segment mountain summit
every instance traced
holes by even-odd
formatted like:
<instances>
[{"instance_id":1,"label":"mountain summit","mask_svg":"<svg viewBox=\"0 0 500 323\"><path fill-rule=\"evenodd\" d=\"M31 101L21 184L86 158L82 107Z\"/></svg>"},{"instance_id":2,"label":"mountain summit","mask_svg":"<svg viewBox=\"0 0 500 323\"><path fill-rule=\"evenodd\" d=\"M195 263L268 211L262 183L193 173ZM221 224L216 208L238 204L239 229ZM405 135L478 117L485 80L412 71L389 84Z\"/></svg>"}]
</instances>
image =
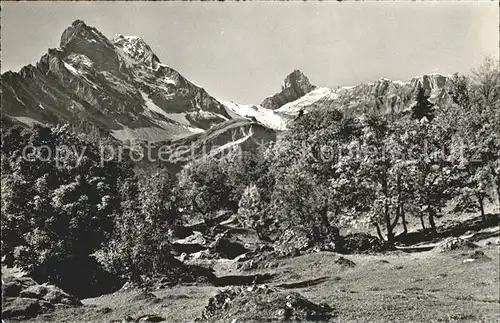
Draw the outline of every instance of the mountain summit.
<instances>
[{"instance_id":1,"label":"mountain summit","mask_svg":"<svg viewBox=\"0 0 500 323\"><path fill-rule=\"evenodd\" d=\"M50 49L35 66L29 65L21 69L19 73L9 71L2 75L2 107L4 116L9 122L36 123L67 123L83 126L90 125L108 133L120 140L132 139L155 141L179 138L204 131L212 126L231 119L224 105L212 97L203 89L192 83L175 70L161 63L150 47L140 37L119 36L111 41L95 28L87 25L82 20L77 20L62 33L59 49Z\"/></svg>"},{"instance_id":2,"label":"mountain summit","mask_svg":"<svg viewBox=\"0 0 500 323\"><path fill-rule=\"evenodd\" d=\"M285 77L284 83L280 92L272 96L265 99L262 103L262 107L269 109L274 110L279 108L287 103L294 101L311 91L316 87L311 84L308 78L299 70L295 70Z\"/></svg>"},{"instance_id":3,"label":"mountain summit","mask_svg":"<svg viewBox=\"0 0 500 323\"><path fill-rule=\"evenodd\" d=\"M160 142L195 138L211 129L220 134L227 124L230 129L256 127L263 127L272 131L287 129L287 123L303 110L307 111L320 108L337 108L352 114L370 114L407 113L420 100L426 100L438 106L448 98L446 88L448 77L437 74L432 74L416 77L407 82L393 81L383 78L373 82L333 89L313 86L301 70L295 70L286 77L279 92L265 99L261 105L243 105L230 101L220 101L211 96L202 88L191 82L174 69L162 63L147 43L140 37L119 35L110 40L95 28L77 19L62 34L59 48L49 50L36 64L23 67L18 73L9 71L2 75L2 121L5 127L13 123L31 124L36 123L60 124L69 123L83 131L98 129L122 141L132 140Z\"/></svg>"}]
</instances>

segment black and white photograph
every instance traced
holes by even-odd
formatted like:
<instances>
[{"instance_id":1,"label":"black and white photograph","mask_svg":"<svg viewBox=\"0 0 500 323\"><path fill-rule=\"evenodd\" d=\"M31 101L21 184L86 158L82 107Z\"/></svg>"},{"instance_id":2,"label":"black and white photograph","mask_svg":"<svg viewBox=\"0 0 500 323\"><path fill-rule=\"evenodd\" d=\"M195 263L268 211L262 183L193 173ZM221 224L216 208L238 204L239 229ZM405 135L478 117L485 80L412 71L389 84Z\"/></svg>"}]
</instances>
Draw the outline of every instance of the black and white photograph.
<instances>
[{"instance_id":1,"label":"black and white photograph","mask_svg":"<svg viewBox=\"0 0 500 323\"><path fill-rule=\"evenodd\" d=\"M312 322L365 323L500 322L500 138L499 1L466 1L58 1L1 1L1 255L2 303L1 322L104 322L109 323L158 322Z\"/></svg>"}]
</instances>

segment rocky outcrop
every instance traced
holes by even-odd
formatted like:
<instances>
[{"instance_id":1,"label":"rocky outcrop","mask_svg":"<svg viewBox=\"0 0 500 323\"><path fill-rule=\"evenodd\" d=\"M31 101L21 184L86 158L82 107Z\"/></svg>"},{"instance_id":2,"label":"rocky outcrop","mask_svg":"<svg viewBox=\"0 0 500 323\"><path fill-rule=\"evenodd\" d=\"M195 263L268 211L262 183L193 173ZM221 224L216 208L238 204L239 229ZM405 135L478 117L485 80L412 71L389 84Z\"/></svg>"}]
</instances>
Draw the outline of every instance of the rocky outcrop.
<instances>
[{"instance_id":1,"label":"rocky outcrop","mask_svg":"<svg viewBox=\"0 0 500 323\"><path fill-rule=\"evenodd\" d=\"M55 285L45 284L39 285L32 279L28 277L8 277L2 284L2 318L6 318L27 319L35 317L40 314L49 312L58 306L80 306L82 304L78 298L65 292Z\"/></svg>"},{"instance_id":2,"label":"rocky outcrop","mask_svg":"<svg viewBox=\"0 0 500 323\"><path fill-rule=\"evenodd\" d=\"M442 241L436 246L435 251L442 252L449 252L457 250L470 250L478 248L478 246L472 242L458 237L450 237L448 238L447 238Z\"/></svg>"},{"instance_id":3,"label":"rocky outcrop","mask_svg":"<svg viewBox=\"0 0 500 323\"><path fill-rule=\"evenodd\" d=\"M222 322L273 321L271 322L283 321L287 322L294 321L326 321L334 316L334 310L328 304L316 304L299 294L294 292L289 292L267 287L266 285L260 285L243 288L235 288L223 290L218 293L210 299L201 316L201 321L216 322Z\"/></svg>"},{"instance_id":4,"label":"rocky outcrop","mask_svg":"<svg viewBox=\"0 0 500 323\"><path fill-rule=\"evenodd\" d=\"M279 115L290 120L296 117L300 111L309 111L317 109L330 109L335 108L341 110L346 114L350 115L373 114L381 115L384 114L393 114L401 116L409 115L412 109L422 97L438 107L449 102L450 98L448 92L448 77L438 74L430 74L413 78L407 82L395 81L383 78L373 82L365 83L350 87L340 87L336 89L331 89L323 87L317 88L306 94L295 101L285 104L275 111Z\"/></svg>"},{"instance_id":5,"label":"rocky outcrop","mask_svg":"<svg viewBox=\"0 0 500 323\"><path fill-rule=\"evenodd\" d=\"M295 70L285 78L284 83L280 92L272 96L265 99L262 103L262 107L269 109L274 110L279 108L287 103L294 101L316 88L310 84L309 79L299 70Z\"/></svg>"},{"instance_id":6,"label":"rocky outcrop","mask_svg":"<svg viewBox=\"0 0 500 323\"><path fill-rule=\"evenodd\" d=\"M393 81L383 78L373 82L362 84L349 88L341 88L337 90L338 98L334 103L349 113L356 114L364 113L375 114L407 114L416 103L420 92L422 91L425 98L430 102L438 106L444 104L449 98L447 92L447 77L439 74L431 74L413 78L409 82Z\"/></svg>"}]
</instances>

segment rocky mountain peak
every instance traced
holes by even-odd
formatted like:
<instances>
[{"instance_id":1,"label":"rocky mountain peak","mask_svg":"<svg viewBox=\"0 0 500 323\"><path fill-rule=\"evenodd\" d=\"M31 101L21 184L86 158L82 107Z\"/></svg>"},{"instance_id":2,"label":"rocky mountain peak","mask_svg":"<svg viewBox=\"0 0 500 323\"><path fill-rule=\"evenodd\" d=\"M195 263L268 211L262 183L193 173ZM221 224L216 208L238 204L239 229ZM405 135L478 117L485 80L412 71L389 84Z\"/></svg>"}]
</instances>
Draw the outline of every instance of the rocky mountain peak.
<instances>
[{"instance_id":1,"label":"rocky mountain peak","mask_svg":"<svg viewBox=\"0 0 500 323\"><path fill-rule=\"evenodd\" d=\"M282 90L286 89L287 88L294 88L301 89L304 94L310 92L313 88L314 87L310 84L309 79L299 70L297 69L293 71L293 72L286 76Z\"/></svg>"},{"instance_id":2,"label":"rocky mountain peak","mask_svg":"<svg viewBox=\"0 0 500 323\"><path fill-rule=\"evenodd\" d=\"M101 70L109 72L119 77L121 76L118 70L119 60L114 47L110 40L95 28L87 25L83 20L75 20L62 34L60 44L61 50L66 54L78 54L83 55L95 63L95 66Z\"/></svg>"},{"instance_id":3,"label":"rocky mountain peak","mask_svg":"<svg viewBox=\"0 0 500 323\"><path fill-rule=\"evenodd\" d=\"M101 33L95 28L87 25L84 21L80 20L75 20L72 25L65 29L61 36L60 43L60 48L65 48L72 45L77 44L94 44L101 43L110 46L111 44L109 40Z\"/></svg>"},{"instance_id":4,"label":"rocky mountain peak","mask_svg":"<svg viewBox=\"0 0 500 323\"><path fill-rule=\"evenodd\" d=\"M284 83L280 92L272 96L267 98L263 101L261 105L265 108L275 110L288 103L294 101L316 88L312 85L309 80L300 70L297 69L285 77Z\"/></svg>"},{"instance_id":5,"label":"rocky mountain peak","mask_svg":"<svg viewBox=\"0 0 500 323\"><path fill-rule=\"evenodd\" d=\"M116 47L121 49L124 53L136 63L143 63L152 68L155 69L160 62L158 58L153 52L151 48L142 38L135 36L124 36L119 34L111 41Z\"/></svg>"},{"instance_id":6,"label":"rocky mountain peak","mask_svg":"<svg viewBox=\"0 0 500 323\"><path fill-rule=\"evenodd\" d=\"M175 70L161 63L148 44L142 39L138 37L120 35L111 41L95 28L80 20L75 20L62 34L59 48L51 49L34 65L29 65L21 69L20 73L10 72L2 75L2 108L5 116L15 121L30 125L34 122L54 124L69 123L75 125L90 125L120 140L158 141L184 137L205 131L214 125L226 122L231 118L223 105L205 91L188 80Z\"/></svg>"}]
</instances>

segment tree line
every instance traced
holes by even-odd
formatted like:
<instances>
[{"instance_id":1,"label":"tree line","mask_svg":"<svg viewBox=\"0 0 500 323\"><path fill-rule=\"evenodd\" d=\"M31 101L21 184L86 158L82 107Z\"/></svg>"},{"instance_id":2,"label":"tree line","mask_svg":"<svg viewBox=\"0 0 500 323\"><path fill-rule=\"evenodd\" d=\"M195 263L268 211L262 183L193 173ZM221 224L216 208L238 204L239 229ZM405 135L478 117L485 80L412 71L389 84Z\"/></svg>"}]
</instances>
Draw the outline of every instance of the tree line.
<instances>
[{"instance_id":1,"label":"tree line","mask_svg":"<svg viewBox=\"0 0 500 323\"><path fill-rule=\"evenodd\" d=\"M75 133L69 126L21 128L16 126L2 130L1 160L2 164L2 254L7 264L21 267L57 284L75 280L67 266L91 258L123 280L141 282L154 275L167 272L171 261L170 242L184 224L197 219L212 226L221 212L232 212L242 226L256 230L261 239L272 241L288 228L300 227L307 231L313 240L340 239L339 228L362 224L373 225L381 238L393 243L397 226L401 225L404 234L408 232L407 219L417 217L424 229L436 232L435 219L444 215L443 208L450 204L458 210L477 210L486 219L486 201L500 204L500 143L499 80L498 66L487 60L479 69L467 76L455 74L449 79L446 89L449 101L441 106L434 106L423 93L419 93L410 111L402 115L349 115L331 107L322 107L302 115L269 146L250 151L235 147L227 154L194 161L176 175L161 167L153 166L149 169L136 169L127 161L101 161L96 137ZM56 147L60 145L71 145L84 155L68 153L62 161L55 157L32 161L23 158L22 149L28 145Z\"/></svg>"}]
</instances>

